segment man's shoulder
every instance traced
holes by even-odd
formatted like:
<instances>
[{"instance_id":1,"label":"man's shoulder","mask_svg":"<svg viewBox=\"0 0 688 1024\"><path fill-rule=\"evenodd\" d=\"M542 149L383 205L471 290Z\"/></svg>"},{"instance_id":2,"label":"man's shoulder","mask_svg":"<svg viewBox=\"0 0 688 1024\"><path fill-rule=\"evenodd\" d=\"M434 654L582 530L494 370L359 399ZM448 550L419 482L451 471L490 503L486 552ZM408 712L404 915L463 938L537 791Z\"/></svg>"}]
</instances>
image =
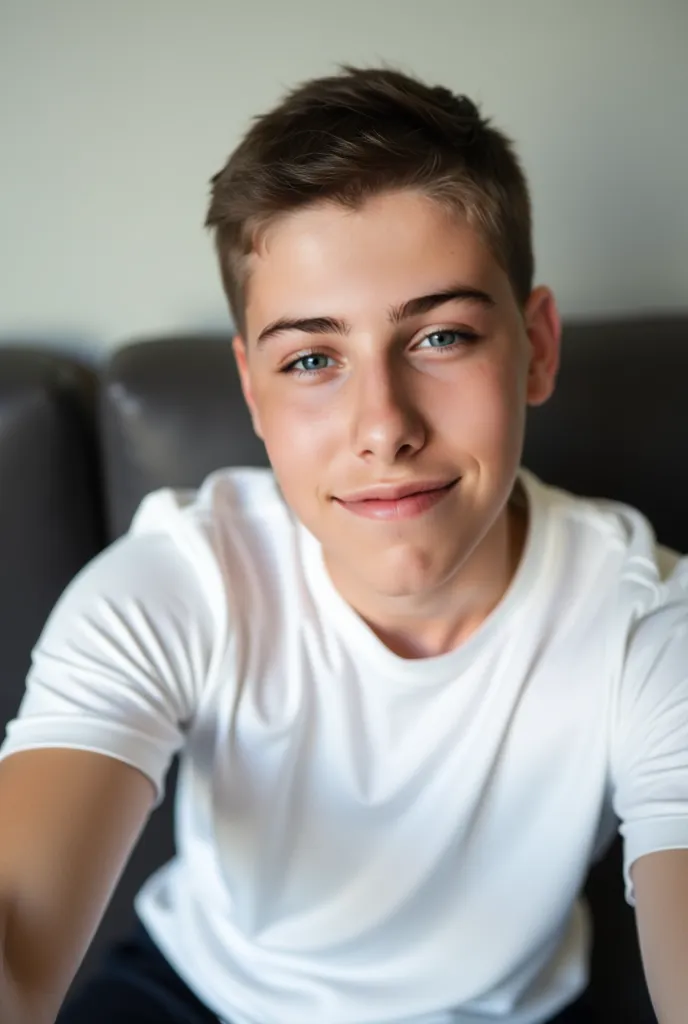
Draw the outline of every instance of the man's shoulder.
<instances>
[{"instance_id":1,"label":"man's shoulder","mask_svg":"<svg viewBox=\"0 0 688 1024\"><path fill-rule=\"evenodd\" d=\"M112 542L78 573L63 592L50 617L42 640L53 648L73 643L73 637L87 637L79 642L81 647L111 645L115 636L125 636L127 646L150 647L152 636L159 651L191 650L202 653L201 661L206 661L212 651L226 642L229 612L248 600L248 591L261 593L262 587L249 588L249 576L262 578L259 555L271 537L273 547L279 547L280 531L274 527L288 516L271 472L257 469L222 469L208 476L198 488L164 487L150 493L141 502L126 534Z\"/></svg>"},{"instance_id":2,"label":"man's shoulder","mask_svg":"<svg viewBox=\"0 0 688 1024\"><path fill-rule=\"evenodd\" d=\"M651 524L640 510L629 504L608 497L579 493L543 480L528 470L522 470L522 476L528 492L546 512L548 516L591 537L596 534L604 543L627 543L631 536L644 531L652 532Z\"/></svg>"},{"instance_id":3,"label":"man's shoulder","mask_svg":"<svg viewBox=\"0 0 688 1024\"><path fill-rule=\"evenodd\" d=\"M207 476L197 488L171 487L160 488L146 495L135 512L130 529L132 534L173 531L184 523L187 527L222 529L225 525L253 519L288 518L288 511L271 470L251 467L221 468Z\"/></svg>"},{"instance_id":4,"label":"man's shoulder","mask_svg":"<svg viewBox=\"0 0 688 1024\"><path fill-rule=\"evenodd\" d=\"M133 543L144 544L164 541L170 558L182 558L191 565L202 590L216 603L225 603L228 596L240 592L246 597L250 579L271 580L282 571L294 552L293 538L296 527L296 520L283 497L271 470L248 467L218 469L208 476L198 488L164 488L150 493L142 502L133 518L128 538Z\"/></svg>"},{"instance_id":5,"label":"man's shoulder","mask_svg":"<svg viewBox=\"0 0 688 1024\"><path fill-rule=\"evenodd\" d=\"M628 503L604 497L581 495L544 482L526 471L525 480L529 494L538 511L537 519L540 529L549 533L556 543L568 550L574 560L586 562L593 571L606 570L612 577L654 587L659 585L681 567L684 560L682 555L662 545L658 540L652 523L641 510Z\"/></svg>"}]
</instances>

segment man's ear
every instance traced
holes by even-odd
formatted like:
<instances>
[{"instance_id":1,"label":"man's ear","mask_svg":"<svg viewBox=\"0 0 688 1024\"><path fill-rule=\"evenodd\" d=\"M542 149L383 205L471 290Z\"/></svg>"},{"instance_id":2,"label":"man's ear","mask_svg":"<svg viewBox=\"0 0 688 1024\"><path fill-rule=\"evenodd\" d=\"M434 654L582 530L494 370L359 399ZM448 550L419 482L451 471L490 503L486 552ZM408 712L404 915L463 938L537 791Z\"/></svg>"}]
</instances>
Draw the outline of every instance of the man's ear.
<instances>
[{"instance_id":1,"label":"man's ear","mask_svg":"<svg viewBox=\"0 0 688 1024\"><path fill-rule=\"evenodd\" d=\"M542 286L533 290L526 304L524 312L524 321L529 344L529 363L526 390L527 404L534 406L542 404L553 394L560 360L561 323L554 296L549 288Z\"/></svg>"},{"instance_id":2,"label":"man's ear","mask_svg":"<svg viewBox=\"0 0 688 1024\"><path fill-rule=\"evenodd\" d=\"M232 346L236 362L243 394L251 416L254 431L259 438L263 439L259 415L256 406L252 389L245 341L241 336L235 335L232 341Z\"/></svg>"}]
</instances>

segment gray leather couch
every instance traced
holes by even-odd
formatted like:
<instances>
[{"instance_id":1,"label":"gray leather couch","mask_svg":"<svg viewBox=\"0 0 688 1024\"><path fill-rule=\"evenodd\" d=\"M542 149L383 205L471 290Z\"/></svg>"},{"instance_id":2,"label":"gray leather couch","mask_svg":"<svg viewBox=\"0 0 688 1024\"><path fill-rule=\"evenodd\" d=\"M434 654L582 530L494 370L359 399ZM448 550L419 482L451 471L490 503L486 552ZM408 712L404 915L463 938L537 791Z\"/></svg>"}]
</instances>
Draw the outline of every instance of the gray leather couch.
<instances>
[{"instance_id":1,"label":"gray leather couch","mask_svg":"<svg viewBox=\"0 0 688 1024\"><path fill-rule=\"evenodd\" d=\"M59 355L8 348L0 350L0 629L3 672L0 678L0 730L19 706L31 648L57 596L80 567L127 528L134 509L145 493L162 485L194 486L219 465L267 465L265 451L252 432L241 396L227 337L160 338L120 348L98 375ZM559 388L550 403L530 416L524 463L546 480L578 492L615 498L638 506L652 519L662 543L688 551L688 462L682 449L688 434L688 404L685 399L688 370L688 317L567 325ZM633 915L623 900L618 842L592 871L587 886L597 928L591 978L603 1022L654 1024L640 964ZM121 881L75 983L80 984L93 969L105 945L125 932L132 918L132 898L143 880L172 854L173 771L164 804L154 813Z\"/></svg>"}]
</instances>

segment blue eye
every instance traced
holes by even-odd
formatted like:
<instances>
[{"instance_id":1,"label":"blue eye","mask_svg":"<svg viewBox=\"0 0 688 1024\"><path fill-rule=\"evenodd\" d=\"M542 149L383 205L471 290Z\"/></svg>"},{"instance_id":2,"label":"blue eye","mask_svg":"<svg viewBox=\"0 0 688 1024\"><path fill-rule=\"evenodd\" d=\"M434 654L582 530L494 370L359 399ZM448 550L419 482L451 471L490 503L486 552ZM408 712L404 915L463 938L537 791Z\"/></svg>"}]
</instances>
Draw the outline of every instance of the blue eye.
<instances>
[{"instance_id":1,"label":"blue eye","mask_svg":"<svg viewBox=\"0 0 688 1024\"><path fill-rule=\"evenodd\" d=\"M322 353L312 352L314 353L305 354L284 368L283 372L300 374L307 373L315 373L328 368L333 362L330 357Z\"/></svg>"},{"instance_id":2,"label":"blue eye","mask_svg":"<svg viewBox=\"0 0 688 1024\"><path fill-rule=\"evenodd\" d=\"M446 329L431 332L426 336L418 347L441 349L452 348L475 341L477 336L470 332Z\"/></svg>"}]
</instances>

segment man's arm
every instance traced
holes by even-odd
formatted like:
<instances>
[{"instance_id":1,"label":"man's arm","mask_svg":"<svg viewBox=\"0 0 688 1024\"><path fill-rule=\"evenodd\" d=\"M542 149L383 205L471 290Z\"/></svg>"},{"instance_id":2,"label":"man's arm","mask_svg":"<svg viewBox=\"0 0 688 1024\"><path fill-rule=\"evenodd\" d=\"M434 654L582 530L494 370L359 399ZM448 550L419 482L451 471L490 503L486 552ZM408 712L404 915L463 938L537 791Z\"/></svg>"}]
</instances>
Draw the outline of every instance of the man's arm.
<instances>
[{"instance_id":1,"label":"man's arm","mask_svg":"<svg viewBox=\"0 0 688 1024\"><path fill-rule=\"evenodd\" d=\"M51 1024L91 940L118 879L154 803L155 791L152 782L135 768L111 757L74 749L38 749L16 753L0 763L0 1021L4 1024Z\"/></svg>"},{"instance_id":2,"label":"man's arm","mask_svg":"<svg viewBox=\"0 0 688 1024\"><path fill-rule=\"evenodd\" d=\"M650 853L641 857L632 865L631 873L635 894L637 924L645 973L652 1000L660 1024L685 1024L688 1020L688 848Z\"/></svg>"}]
</instances>

